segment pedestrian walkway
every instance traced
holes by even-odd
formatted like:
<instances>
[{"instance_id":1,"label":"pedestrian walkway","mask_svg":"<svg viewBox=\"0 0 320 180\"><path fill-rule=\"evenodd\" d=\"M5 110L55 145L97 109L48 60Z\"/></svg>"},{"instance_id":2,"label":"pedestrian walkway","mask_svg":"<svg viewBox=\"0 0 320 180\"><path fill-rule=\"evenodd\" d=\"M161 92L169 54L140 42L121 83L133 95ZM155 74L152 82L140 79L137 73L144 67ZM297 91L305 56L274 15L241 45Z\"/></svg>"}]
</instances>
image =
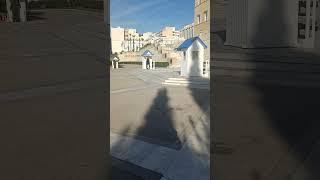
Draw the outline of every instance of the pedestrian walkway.
<instances>
[{"instance_id":1,"label":"pedestrian walkway","mask_svg":"<svg viewBox=\"0 0 320 180\"><path fill-rule=\"evenodd\" d=\"M159 173L163 175L163 180L209 180L210 176L210 155L209 140L210 125L208 120L203 119L193 125L194 131L188 135L187 139L180 150L173 149L158 145L153 144L130 137L111 132L110 139L111 155L115 157L142 167Z\"/></svg>"}]
</instances>

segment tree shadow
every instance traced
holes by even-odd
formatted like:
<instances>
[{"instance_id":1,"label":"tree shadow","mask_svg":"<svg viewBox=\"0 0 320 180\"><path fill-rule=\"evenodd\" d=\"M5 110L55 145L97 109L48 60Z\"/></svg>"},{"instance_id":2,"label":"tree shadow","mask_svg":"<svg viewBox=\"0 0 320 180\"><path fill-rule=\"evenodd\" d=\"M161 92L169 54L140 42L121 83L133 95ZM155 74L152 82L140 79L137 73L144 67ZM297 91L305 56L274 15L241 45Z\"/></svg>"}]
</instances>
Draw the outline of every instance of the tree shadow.
<instances>
[{"instance_id":1,"label":"tree shadow","mask_svg":"<svg viewBox=\"0 0 320 180\"><path fill-rule=\"evenodd\" d=\"M223 49L213 49L213 53L224 53L226 57L214 58L214 63L224 63L225 67L214 65L214 100L215 108L213 132L215 137L215 143L223 142L228 147L232 147L232 152L228 157L236 161L230 161L221 153L216 152L216 147L214 151L215 155L214 163L218 166L225 167L239 165L238 170L230 169L226 172L220 168L215 168L217 178L236 177L242 179L320 179L320 163L319 159L320 151L316 150L320 135L319 129L320 125L318 108L320 104L319 84L320 62L320 55L315 50L289 47L285 45L289 38L288 33L293 30L287 27L287 20L288 14L286 14L288 6L282 1L265 1L265 5L258 17L256 30L251 42L259 48L251 49L243 49L233 48L233 53L239 53L239 57L227 58L228 52ZM234 175L226 174L233 170L235 171ZM277 48L272 45L272 41L278 44ZM263 42L268 42L267 46L263 46ZM275 31L281 27L282 31ZM240 166L239 159L243 160ZM270 28L273 24L276 28ZM224 68L228 65L228 69Z\"/></svg>"}]
</instances>

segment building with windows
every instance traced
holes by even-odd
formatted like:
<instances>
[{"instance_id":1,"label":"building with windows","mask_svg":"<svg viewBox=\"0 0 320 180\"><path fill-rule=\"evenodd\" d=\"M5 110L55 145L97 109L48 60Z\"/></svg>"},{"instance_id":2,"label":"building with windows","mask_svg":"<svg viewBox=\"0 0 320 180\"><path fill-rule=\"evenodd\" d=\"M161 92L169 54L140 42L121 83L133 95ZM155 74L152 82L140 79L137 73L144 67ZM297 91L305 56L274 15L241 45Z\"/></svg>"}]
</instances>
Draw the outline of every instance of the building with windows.
<instances>
[{"instance_id":1,"label":"building with windows","mask_svg":"<svg viewBox=\"0 0 320 180\"><path fill-rule=\"evenodd\" d=\"M210 0L195 0L194 19L194 37L200 37L201 39L207 47L204 51L204 63L206 63L206 67L209 66L210 58Z\"/></svg>"},{"instance_id":2,"label":"building with windows","mask_svg":"<svg viewBox=\"0 0 320 180\"><path fill-rule=\"evenodd\" d=\"M229 0L227 8L226 37L225 45L230 45L245 48L274 47L289 47L312 48L320 48L320 40L319 23L320 17L319 0L280 0L276 1L260 0L253 1L249 0L245 1Z\"/></svg>"},{"instance_id":3,"label":"building with windows","mask_svg":"<svg viewBox=\"0 0 320 180\"><path fill-rule=\"evenodd\" d=\"M140 48L144 46L145 42L143 36L144 35L139 34L136 29L125 29L124 34L123 51L128 52L135 52L140 50Z\"/></svg>"},{"instance_id":4,"label":"building with windows","mask_svg":"<svg viewBox=\"0 0 320 180\"><path fill-rule=\"evenodd\" d=\"M320 33L319 29L320 13L319 0L299 0L298 3L298 24L297 22L298 28L298 44L300 47L311 48L319 48L320 46Z\"/></svg>"},{"instance_id":5,"label":"building with windows","mask_svg":"<svg viewBox=\"0 0 320 180\"><path fill-rule=\"evenodd\" d=\"M180 31L180 37L184 39L188 39L194 37L194 23L190 23L192 24L189 24L183 27Z\"/></svg>"},{"instance_id":6,"label":"building with windows","mask_svg":"<svg viewBox=\"0 0 320 180\"><path fill-rule=\"evenodd\" d=\"M178 37L180 36L180 32L175 29L175 27L164 27L160 32L160 36L163 37L171 38L174 37Z\"/></svg>"}]
</instances>

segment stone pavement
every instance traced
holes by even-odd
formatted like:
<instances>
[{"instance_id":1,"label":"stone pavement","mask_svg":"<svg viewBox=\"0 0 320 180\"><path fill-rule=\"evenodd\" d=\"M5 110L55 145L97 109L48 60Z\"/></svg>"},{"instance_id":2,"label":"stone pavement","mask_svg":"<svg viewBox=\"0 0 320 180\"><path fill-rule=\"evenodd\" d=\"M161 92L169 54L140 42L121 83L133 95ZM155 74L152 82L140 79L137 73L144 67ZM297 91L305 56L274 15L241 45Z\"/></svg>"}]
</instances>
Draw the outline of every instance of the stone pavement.
<instances>
[{"instance_id":1,"label":"stone pavement","mask_svg":"<svg viewBox=\"0 0 320 180\"><path fill-rule=\"evenodd\" d=\"M4 144L1 148L1 179L75 179L97 179L103 177L104 171L106 117L105 111L106 103L106 68L104 63L105 41L103 15L84 11L70 10L41 10L37 15L43 17L24 23L0 23L0 83L0 106L1 122L0 141Z\"/></svg>"},{"instance_id":2,"label":"stone pavement","mask_svg":"<svg viewBox=\"0 0 320 180\"><path fill-rule=\"evenodd\" d=\"M213 58L211 79L214 85L213 96L214 110L212 131L214 136L210 137L214 143L212 159L214 163L211 169L215 180L238 179L256 179L267 180L272 179L276 180L289 179L295 180L320 179L319 143L320 137L319 129L320 125L318 119L320 119L318 108L320 104L319 86L320 74L320 56L318 50L293 48L275 48L245 49L223 46L223 42L225 30L225 19L215 19L213 27L219 27L212 33L214 48L212 52Z\"/></svg>"},{"instance_id":3,"label":"stone pavement","mask_svg":"<svg viewBox=\"0 0 320 180\"><path fill-rule=\"evenodd\" d=\"M210 178L209 167L209 150L210 134L208 90L196 90L185 87L164 87L160 84L170 76L173 77L177 76L176 72L169 69L158 69L157 71L141 70L140 66L128 65L122 69L111 70L111 118L110 126L111 130L110 141L111 155L120 159L133 163L142 167L162 174L164 179L170 179L175 180L202 179L206 180Z\"/></svg>"}]
</instances>

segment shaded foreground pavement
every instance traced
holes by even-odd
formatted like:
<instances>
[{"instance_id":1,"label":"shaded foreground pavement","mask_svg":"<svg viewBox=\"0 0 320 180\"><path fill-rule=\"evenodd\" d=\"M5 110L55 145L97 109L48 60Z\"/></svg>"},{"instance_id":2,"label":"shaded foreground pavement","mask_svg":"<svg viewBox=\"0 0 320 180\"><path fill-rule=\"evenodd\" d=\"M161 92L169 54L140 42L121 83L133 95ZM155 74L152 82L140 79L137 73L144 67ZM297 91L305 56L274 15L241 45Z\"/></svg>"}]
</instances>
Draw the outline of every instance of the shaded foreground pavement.
<instances>
[{"instance_id":1,"label":"shaded foreground pavement","mask_svg":"<svg viewBox=\"0 0 320 180\"><path fill-rule=\"evenodd\" d=\"M105 27L102 14L75 10L42 10L37 15L42 17L25 23L0 23L0 83L0 105L1 123L0 140L3 144L1 148L1 179L84 179L98 179L104 178L105 169L106 129L106 89L105 44Z\"/></svg>"},{"instance_id":2,"label":"shaded foreground pavement","mask_svg":"<svg viewBox=\"0 0 320 180\"><path fill-rule=\"evenodd\" d=\"M214 141L212 161L214 163L211 171L215 180L243 179L262 180L290 180L313 180L320 179L320 150L319 146L320 142L319 123L320 116L319 112L320 100L320 55L318 49L280 48L243 49L222 45L226 39L226 0L217 0L214 5L214 17L211 29L212 45L212 81L214 86L213 93L213 104L214 111L211 131L213 132L212 140ZM256 33L253 41L259 42L262 38L260 33L266 32L265 23L276 22L280 25L284 25L287 21L284 13L287 8L282 1L267 1L257 18L257 22ZM285 27L282 32L274 34L279 42L287 36ZM270 19L271 14L279 14L278 19Z\"/></svg>"}]
</instances>

